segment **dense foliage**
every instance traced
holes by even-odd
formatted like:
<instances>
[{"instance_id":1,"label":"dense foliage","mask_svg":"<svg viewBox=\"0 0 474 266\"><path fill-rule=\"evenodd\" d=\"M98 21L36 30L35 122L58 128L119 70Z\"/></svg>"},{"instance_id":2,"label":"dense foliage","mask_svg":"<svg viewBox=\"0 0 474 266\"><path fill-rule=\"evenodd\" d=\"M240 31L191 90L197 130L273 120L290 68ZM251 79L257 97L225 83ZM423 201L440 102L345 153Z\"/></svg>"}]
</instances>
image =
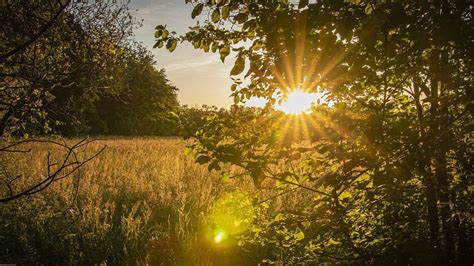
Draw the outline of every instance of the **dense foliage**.
<instances>
[{"instance_id":1,"label":"dense foliage","mask_svg":"<svg viewBox=\"0 0 474 266\"><path fill-rule=\"evenodd\" d=\"M120 4L104 1L93 3L70 1L13 1L0 9L1 17L2 40L0 46L2 68L1 72L0 109L0 135L4 136L8 135L21 136L27 134L60 133L64 135L101 134L169 134L169 112L178 106L176 95L177 89L169 83L163 70L155 69L153 56L141 45L132 40L134 27L138 26L128 10L126 3Z\"/></svg>"},{"instance_id":2,"label":"dense foliage","mask_svg":"<svg viewBox=\"0 0 474 266\"><path fill-rule=\"evenodd\" d=\"M299 208L276 208L269 200L262 205L253 230L242 237L244 247L258 254L263 251L268 262L343 262L351 264L366 264L469 265L473 260L472 156L473 152L473 51L474 29L472 17L473 5L463 1L302 1L297 4L286 1L196 1L191 16L201 21L183 36L171 35L163 25L156 28L157 46L173 51L178 43L184 41L192 43L195 48L218 53L223 61L232 51L237 55L232 71L235 83L231 88L236 105L254 96L268 98L268 107L260 113L243 113L236 107L234 116L211 119L196 135L197 142L193 144L197 163L208 163L211 170L219 170L226 164L236 165L252 177L256 186L269 189L277 195L297 194ZM305 142L283 141L289 121L270 112L272 105L297 88L325 93L326 101L316 106L311 115L305 117L308 126ZM248 83L239 79L245 74Z\"/></svg>"}]
</instances>

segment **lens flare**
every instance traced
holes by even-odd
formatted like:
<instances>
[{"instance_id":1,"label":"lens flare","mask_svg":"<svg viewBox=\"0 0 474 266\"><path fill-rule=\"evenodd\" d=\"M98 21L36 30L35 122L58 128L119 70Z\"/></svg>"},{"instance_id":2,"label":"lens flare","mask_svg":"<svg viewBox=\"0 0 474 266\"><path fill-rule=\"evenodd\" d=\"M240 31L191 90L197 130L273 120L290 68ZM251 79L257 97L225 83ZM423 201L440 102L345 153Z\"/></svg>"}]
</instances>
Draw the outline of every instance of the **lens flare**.
<instances>
[{"instance_id":1,"label":"lens flare","mask_svg":"<svg viewBox=\"0 0 474 266\"><path fill-rule=\"evenodd\" d=\"M225 234L223 231L217 231L215 236L214 237L214 243L218 244L221 243L224 239L226 235Z\"/></svg>"},{"instance_id":2,"label":"lens flare","mask_svg":"<svg viewBox=\"0 0 474 266\"><path fill-rule=\"evenodd\" d=\"M247 231L255 216L255 211L251 199L247 193L237 190L238 191L229 192L223 195L216 201L208 218L210 230L208 234L209 239L215 244L219 244L219 246L231 246L235 244L235 238L239 235Z\"/></svg>"}]
</instances>

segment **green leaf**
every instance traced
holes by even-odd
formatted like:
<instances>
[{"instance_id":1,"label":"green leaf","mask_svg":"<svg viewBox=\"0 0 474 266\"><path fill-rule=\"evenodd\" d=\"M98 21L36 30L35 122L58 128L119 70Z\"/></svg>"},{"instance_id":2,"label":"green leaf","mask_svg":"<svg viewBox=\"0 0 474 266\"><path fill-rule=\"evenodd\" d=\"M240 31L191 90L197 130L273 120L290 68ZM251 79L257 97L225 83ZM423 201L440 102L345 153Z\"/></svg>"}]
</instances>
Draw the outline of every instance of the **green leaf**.
<instances>
[{"instance_id":1,"label":"green leaf","mask_svg":"<svg viewBox=\"0 0 474 266\"><path fill-rule=\"evenodd\" d=\"M155 33L154 37L156 38L160 38L162 36L163 32L163 30L161 29L159 29L155 31Z\"/></svg>"},{"instance_id":2,"label":"green leaf","mask_svg":"<svg viewBox=\"0 0 474 266\"><path fill-rule=\"evenodd\" d=\"M229 173L223 173L220 178L221 181L223 182L227 182L230 178L230 177Z\"/></svg>"},{"instance_id":3,"label":"green leaf","mask_svg":"<svg viewBox=\"0 0 474 266\"><path fill-rule=\"evenodd\" d=\"M366 185L366 188L373 188L373 182L372 181L370 182Z\"/></svg>"},{"instance_id":4,"label":"green leaf","mask_svg":"<svg viewBox=\"0 0 474 266\"><path fill-rule=\"evenodd\" d=\"M207 42L203 42L201 45L201 47L206 53L209 52L210 46Z\"/></svg>"},{"instance_id":5,"label":"green leaf","mask_svg":"<svg viewBox=\"0 0 474 266\"><path fill-rule=\"evenodd\" d=\"M154 48L158 48L156 47L161 48L163 47L163 43L165 43L161 40L157 41L153 47Z\"/></svg>"},{"instance_id":6,"label":"green leaf","mask_svg":"<svg viewBox=\"0 0 474 266\"><path fill-rule=\"evenodd\" d=\"M238 95L235 95L233 99L234 100L234 104L238 104L240 101L240 99Z\"/></svg>"},{"instance_id":7,"label":"green leaf","mask_svg":"<svg viewBox=\"0 0 474 266\"><path fill-rule=\"evenodd\" d=\"M342 199L340 200L351 197L351 194L349 192L345 191L343 192L339 195L339 199Z\"/></svg>"},{"instance_id":8,"label":"green leaf","mask_svg":"<svg viewBox=\"0 0 474 266\"><path fill-rule=\"evenodd\" d=\"M171 48L170 47L170 52L172 52L176 49L177 45L177 41L175 38L173 41L173 44Z\"/></svg>"},{"instance_id":9,"label":"green leaf","mask_svg":"<svg viewBox=\"0 0 474 266\"><path fill-rule=\"evenodd\" d=\"M207 155L201 154L200 154L196 157L195 162L196 162L200 164L204 164L210 161L211 159L211 157Z\"/></svg>"},{"instance_id":10,"label":"green leaf","mask_svg":"<svg viewBox=\"0 0 474 266\"><path fill-rule=\"evenodd\" d=\"M284 220L284 215L280 213L274 218L275 223L276 222L283 220Z\"/></svg>"},{"instance_id":11,"label":"green leaf","mask_svg":"<svg viewBox=\"0 0 474 266\"><path fill-rule=\"evenodd\" d=\"M239 56L236 61L233 68L232 69L230 74L235 76L243 72L243 71L245 67L245 58L243 56Z\"/></svg>"},{"instance_id":12,"label":"green leaf","mask_svg":"<svg viewBox=\"0 0 474 266\"><path fill-rule=\"evenodd\" d=\"M247 13L239 13L239 14L235 16L234 20L238 22L240 24L245 23L243 22L247 21L248 15Z\"/></svg>"},{"instance_id":13,"label":"green leaf","mask_svg":"<svg viewBox=\"0 0 474 266\"><path fill-rule=\"evenodd\" d=\"M221 12L222 18L222 19L226 20L229 16L230 12L230 7L231 6L227 5L223 7Z\"/></svg>"},{"instance_id":14,"label":"green leaf","mask_svg":"<svg viewBox=\"0 0 474 266\"><path fill-rule=\"evenodd\" d=\"M189 147L186 147L184 150L184 154L186 155L190 155L193 151L193 148Z\"/></svg>"},{"instance_id":15,"label":"green leaf","mask_svg":"<svg viewBox=\"0 0 474 266\"><path fill-rule=\"evenodd\" d=\"M221 170L221 166L220 168L219 163L218 161L214 161L208 165L208 171L211 172L213 170Z\"/></svg>"},{"instance_id":16,"label":"green leaf","mask_svg":"<svg viewBox=\"0 0 474 266\"><path fill-rule=\"evenodd\" d=\"M211 50L214 54L215 53L219 47L218 48L219 44L216 42L215 41L212 45Z\"/></svg>"},{"instance_id":17,"label":"green leaf","mask_svg":"<svg viewBox=\"0 0 474 266\"><path fill-rule=\"evenodd\" d=\"M171 52L172 52L176 49L177 45L177 40L175 39L169 39L166 45L166 48Z\"/></svg>"},{"instance_id":18,"label":"green leaf","mask_svg":"<svg viewBox=\"0 0 474 266\"><path fill-rule=\"evenodd\" d=\"M172 40L170 39L169 39L166 44L166 49L170 50L169 49L171 48L172 44Z\"/></svg>"},{"instance_id":19,"label":"green leaf","mask_svg":"<svg viewBox=\"0 0 474 266\"><path fill-rule=\"evenodd\" d=\"M294 233L294 237L298 240L301 240L305 238L305 234L301 231L295 234Z\"/></svg>"},{"instance_id":20,"label":"green leaf","mask_svg":"<svg viewBox=\"0 0 474 266\"><path fill-rule=\"evenodd\" d=\"M255 28L256 24L256 20L254 19L250 20L247 20L246 23L245 21L242 27L244 30L247 29L251 28Z\"/></svg>"},{"instance_id":21,"label":"green leaf","mask_svg":"<svg viewBox=\"0 0 474 266\"><path fill-rule=\"evenodd\" d=\"M219 50L220 56L220 58L223 63L225 59L230 53L230 47L227 45L222 46Z\"/></svg>"},{"instance_id":22,"label":"green leaf","mask_svg":"<svg viewBox=\"0 0 474 266\"><path fill-rule=\"evenodd\" d=\"M212 12L211 19L213 23L215 23L219 21L221 17L220 14L219 8L217 8Z\"/></svg>"},{"instance_id":23,"label":"green leaf","mask_svg":"<svg viewBox=\"0 0 474 266\"><path fill-rule=\"evenodd\" d=\"M203 9L203 5L204 4L200 3L196 5L193 10L191 15L192 19L193 19L201 14L201 13Z\"/></svg>"},{"instance_id":24,"label":"green leaf","mask_svg":"<svg viewBox=\"0 0 474 266\"><path fill-rule=\"evenodd\" d=\"M180 119L178 118L180 118L179 115L175 112L172 111L168 113L173 117L174 118Z\"/></svg>"}]
</instances>

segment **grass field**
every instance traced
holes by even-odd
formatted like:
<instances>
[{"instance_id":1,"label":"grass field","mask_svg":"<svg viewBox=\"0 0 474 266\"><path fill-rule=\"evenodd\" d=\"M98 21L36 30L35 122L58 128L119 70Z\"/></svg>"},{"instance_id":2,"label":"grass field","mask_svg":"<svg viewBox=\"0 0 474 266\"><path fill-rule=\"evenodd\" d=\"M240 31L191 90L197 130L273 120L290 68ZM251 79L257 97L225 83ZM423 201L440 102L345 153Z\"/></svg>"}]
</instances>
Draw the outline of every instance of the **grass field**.
<instances>
[{"instance_id":1,"label":"grass field","mask_svg":"<svg viewBox=\"0 0 474 266\"><path fill-rule=\"evenodd\" d=\"M214 203L225 193L238 190L250 193L253 189L249 182L241 180L221 182L218 173L209 173L206 166L195 164L192 158L183 153L186 142L180 139L138 138L97 140L87 145L84 152L89 155L107 145L106 149L96 158L85 165L71 177L54 183L41 193L0 206L0 241L9 245L2 247L0 262L28 264L38 261L48 264L63 264L66 260L73 264L84 264L89 265L104 262L108 264L193 265L219 264L224 261L238 263L245 257L236 246L223 248L218 245L211 234L209 217ZM59 159L63 153L56 147L42 143L29 145L31 152L13 155L15 164L5 165L13 158L1 158L5 176L15 173L22 175L14 185L21 187L45 174L45 167L48 151Z\"/></svg>"}]
</instances>

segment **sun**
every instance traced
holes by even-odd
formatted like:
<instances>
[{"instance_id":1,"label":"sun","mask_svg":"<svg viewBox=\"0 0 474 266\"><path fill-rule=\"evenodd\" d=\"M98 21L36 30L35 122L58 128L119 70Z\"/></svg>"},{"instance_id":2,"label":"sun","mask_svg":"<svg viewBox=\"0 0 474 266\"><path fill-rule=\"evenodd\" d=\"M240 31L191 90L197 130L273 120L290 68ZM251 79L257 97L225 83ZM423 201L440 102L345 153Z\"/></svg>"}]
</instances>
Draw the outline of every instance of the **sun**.
<instances>
[{"instance_id":1,"label":"sun","mask_svg":"<svg viewBox=\"0 0 474 266\"><path fill-rule=\"evenodd\" d=\"M317 102L319 95L316 93L308 93L302 90L295 90L289 94L286 100L279 105L275 105L275 108L284 112L284 113L296 115L296 114L309 113L311 112L311 105Z\"/></svg>"}]
</instances>

